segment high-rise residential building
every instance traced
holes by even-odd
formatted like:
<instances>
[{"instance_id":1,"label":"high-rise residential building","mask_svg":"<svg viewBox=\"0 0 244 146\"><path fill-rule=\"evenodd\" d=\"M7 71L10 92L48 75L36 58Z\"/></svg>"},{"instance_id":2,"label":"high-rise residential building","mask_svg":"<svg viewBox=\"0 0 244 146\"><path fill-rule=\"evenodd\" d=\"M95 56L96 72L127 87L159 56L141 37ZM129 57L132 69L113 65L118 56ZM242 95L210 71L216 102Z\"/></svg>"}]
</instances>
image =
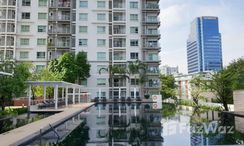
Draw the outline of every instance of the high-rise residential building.
<instances>
[{"instance_id":1,"label":"high-rise residential building","mask_svg":"<svg viewBox=\"0 0 244 146\"><path fill-rule=\"evenodd\" d=\"M222 50L221 39L221 35L219 31L218 18L216 17L208 16L204 16L202 17L198 17L192 22L191 27L191 31L187 41L187 55L188 69L188 73L208 72L209 71L218 71L222 69Z\"/></svg>"},{"instance_id":2,"label":"high-rise residential building","mask_svg":"<svg viewBox=\"0 0 244 146\"><path fill-rule=\"evenodd\" d=\"M161 67L161 73L167 75L178 75L179 73L179 71L178 66L174 67L168 66L169 65L165 65Z\"/></svg>"},{"instance_id":3,"label":"high-rise residential building","mask_svg":"<svg viewBox=\"0 0 244 146\"><path fill-rule=\"evenodd\" d=\"M160 48L158 41L160 38L160 34L158 30L160 23L158 17L160 11L159 9L158 0L35 0L0 0L0 59L13 59L19 61L32 62L37 70L44 68L50 60L58 57L66 52L78 53L80 51L86 52L88 60L91 65L90 77L83 83L92 95L92 97L99 96L112 97L116 97L120 94L121 96L128 97L132 95L143 96L143 94L159 94L159 59L158 55ZM138 75L131 75L129 79L127 78L122 81L116 77L112 79L108 72L99 73L100 68L107 68L111 65L116 66L126 67L129 61L134 61L138 59L147 64L147 76L144 84L139 84Z\"/></svg>"}]
</instances>

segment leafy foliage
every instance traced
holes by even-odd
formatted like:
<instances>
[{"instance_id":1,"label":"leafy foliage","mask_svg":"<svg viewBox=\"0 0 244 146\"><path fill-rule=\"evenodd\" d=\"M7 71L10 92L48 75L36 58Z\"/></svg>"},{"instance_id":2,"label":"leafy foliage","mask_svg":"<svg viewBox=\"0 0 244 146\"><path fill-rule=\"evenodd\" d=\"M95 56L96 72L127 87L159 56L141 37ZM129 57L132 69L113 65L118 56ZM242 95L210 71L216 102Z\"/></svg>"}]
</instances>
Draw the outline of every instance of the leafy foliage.
<instances>
[{"instance_id":1,"label":"leafy foliage","mask_svg":"<svg viewBox=\"0 0 244 146\"><path fill-rule=\"evenodd\" d=\"M177 86L175 84L175 80L173 76L169 75L160 75L161 87L161 92L160 90L163 99L171 98L175 98L176 96L176 88Z\"/></svg>"},{"instance_id":2,"label":"leafy foliage","mask_svg":"<svg viewBox=\"0 0 244 146\"><path fill-rule=\"evenodd\" d=\"M203 79L202 81L202 77L200 74L199 76L195 76L190 82L190 87L191 85L190 91L191 89L191 95L193 99L193 102L197 105L199 104L199 100L205 100L207 99L203 96L202 95L203 92L205 91L203 86L202 85Z\"/></svg>"},{"instance_id":3,"label":"leafy foliage","mask_svg":"<svg viewBox=\"0 0 244 146\"><path fill-rule=\"evenodd\" d=\"M9 72L13 73L13 76L0 76L0 95L2 111L3 109L4 111L6 99L7 100L9 100L13 98L14 97L18 97L24 93L27 86L26 83L26 81L31 75L29 71L31 65L29 64L19 63L21 64L16 64L15 62L9 61L5 61L0 64L0 71Z\"/></svg>"},{"instance_id":4,"label":"leafy foliage","mask_svg":"<svg viewBox=\"0 0 244 146\"><path fill-rule=\"evenodd\" d=\"M55 59L50 62L48 66L49 71L51 72L56 79L73 83L75 83L77 80L79 84L80 83L82 79L83 80L90 76L89 72L90 70L90 66L87 61L86 56L87 55L83 52L81 52L76 55L74 55L70 53L66 53L61 56L57 59Z\"/></svg>"}]
</instances>

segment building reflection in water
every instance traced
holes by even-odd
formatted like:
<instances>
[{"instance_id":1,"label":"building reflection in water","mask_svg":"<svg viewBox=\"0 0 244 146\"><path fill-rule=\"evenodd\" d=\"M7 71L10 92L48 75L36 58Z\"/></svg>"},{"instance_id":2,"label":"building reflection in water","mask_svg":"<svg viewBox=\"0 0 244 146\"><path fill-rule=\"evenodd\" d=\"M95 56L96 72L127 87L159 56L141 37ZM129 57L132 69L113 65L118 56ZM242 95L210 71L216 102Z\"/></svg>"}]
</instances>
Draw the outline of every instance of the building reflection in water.
<instances>
[{"instance_id":1,"label":"building reflection in water","mask_svg":"<svg viewBox=\"0 0 244 146\"><path fill-rule=\"evenodd\" d=\"M161 146L163 142L163 139L161 135L162 131L161 121L162 117L161 110L159 109L152 109L151 104L147 103L128 103L130 104L122 103L116 103L114 104L98 104L93 108L91 108L87 117L87 124L89 128L89 136L90 140L88 141L87 146L126 146L130 145L135 146Z\"/></svg>"}]
</instances>

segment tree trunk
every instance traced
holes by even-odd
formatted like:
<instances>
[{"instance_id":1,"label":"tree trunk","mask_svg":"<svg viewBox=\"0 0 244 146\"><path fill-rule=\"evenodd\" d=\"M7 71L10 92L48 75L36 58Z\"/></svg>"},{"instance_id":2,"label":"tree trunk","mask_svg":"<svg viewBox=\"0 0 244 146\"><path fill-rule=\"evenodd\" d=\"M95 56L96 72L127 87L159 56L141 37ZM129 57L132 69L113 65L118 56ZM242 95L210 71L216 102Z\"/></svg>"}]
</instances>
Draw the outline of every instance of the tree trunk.
<instances>
[{"instance_id":1,"label":"tree trunk","mask_svg":"<svg viewBox=\"0 0 244 146\"><path fill-rule=\"evenodd\" d=\"M223 104L225 111L229 111L228 105L227 102L224 101Z\"/></svg>"},{"instance_id":2,"label":"tree trunk","mask_svg":"<svg viewBox=\"0 0 244 146\"><path fill-rule=\"evenodd\" d=\"M5 109L5 105L4 96L2 96L1 99L1 106L3 112Z\"/></svg>"}]
</instances>

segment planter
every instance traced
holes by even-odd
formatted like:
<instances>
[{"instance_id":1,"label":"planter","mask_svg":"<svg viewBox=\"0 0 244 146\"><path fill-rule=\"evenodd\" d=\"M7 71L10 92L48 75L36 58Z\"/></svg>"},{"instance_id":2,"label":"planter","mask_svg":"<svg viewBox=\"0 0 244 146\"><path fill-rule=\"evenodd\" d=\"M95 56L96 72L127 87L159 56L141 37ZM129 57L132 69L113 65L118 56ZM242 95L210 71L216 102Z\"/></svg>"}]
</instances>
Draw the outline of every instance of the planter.
<instances>
[{"instance_id":1,"label":"planter","mask_svg":"<svg viewBox=\"0 0 244 146\"><path fill-rule=\"evenodd\" d=\"M243 107L244 103L244 90L235 90L233 93L234 107L234 111L244 111L244 105Z\"/></svg>"},{"instance_id":2,"label":"planter","mask_svg":"<svg viewBox=\"0 0 244 146\"><path fill-rule=\"evenodd\" d=\"M149 94L145 94L144 97L145 99L149 99L150 97L150 95Z\"/></svg>"}]
</instances>

